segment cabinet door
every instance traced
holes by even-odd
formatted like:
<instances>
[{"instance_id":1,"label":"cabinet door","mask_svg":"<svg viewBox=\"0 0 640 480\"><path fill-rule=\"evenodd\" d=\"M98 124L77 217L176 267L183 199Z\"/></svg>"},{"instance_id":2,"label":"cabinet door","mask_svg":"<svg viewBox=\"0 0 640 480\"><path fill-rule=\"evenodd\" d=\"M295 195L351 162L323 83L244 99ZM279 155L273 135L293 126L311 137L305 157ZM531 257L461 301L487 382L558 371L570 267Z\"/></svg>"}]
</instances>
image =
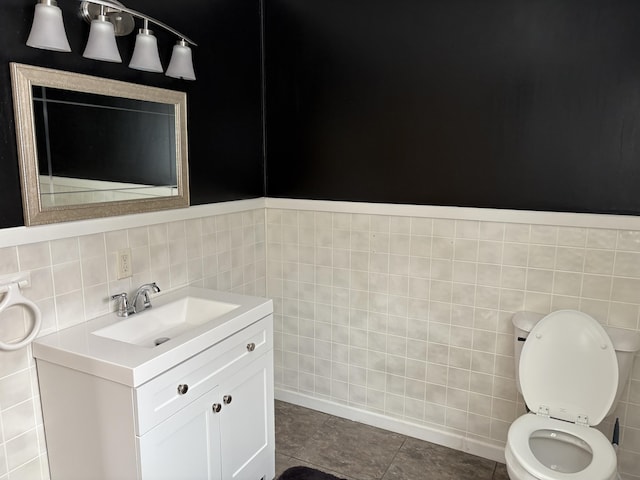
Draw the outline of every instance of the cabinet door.
<instances>
[{"instance_id":1,"label":"cabinet door","mask_svg":"<svg viewBox=\"0 0 640 480\"><path fill-rule=\"evenodd\" d=\"M219 414L213 414L212 406L219 396L217 388L205 394L154 428L138 439L141 475L141 480L220 480Z\"/></svg>"},{"instance_id":2,"label":"cabinet door","mask_svg":"<svg viewBox=\"0 0 640 480\"><path fill-rule=\"evenodd\" d=\"M270 480L275 476L274 468L275 456L273 398L273 361L271 352L257 359L238 373L222 382L218 388L219 398L223 400L223 408L219 414L220 428L222 477L225 480L258 480L263 479Z\"/></svg>"}]
</instances>

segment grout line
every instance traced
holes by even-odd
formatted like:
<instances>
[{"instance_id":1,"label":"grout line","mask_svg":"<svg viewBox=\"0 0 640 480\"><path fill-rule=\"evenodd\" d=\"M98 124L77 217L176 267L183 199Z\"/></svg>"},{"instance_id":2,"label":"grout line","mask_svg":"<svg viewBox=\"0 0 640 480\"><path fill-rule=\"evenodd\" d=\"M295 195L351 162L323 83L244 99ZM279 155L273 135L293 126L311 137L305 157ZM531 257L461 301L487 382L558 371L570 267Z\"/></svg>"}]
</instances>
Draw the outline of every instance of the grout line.
<instances>
[{"instance_id":1,"label":"grout line","mask_svg":"<svg viewBox=\"0 0 640 480\"><path fill-rule=\"evenodd\" d=\"M403 447L407 441L408 437L404 435L403 436L403 440L401 444L398 448L390 461L387 466L387 467L384 472L380 477L380 479L383 479L389 471L400 451Z\"/></svg>"}]
</instances>

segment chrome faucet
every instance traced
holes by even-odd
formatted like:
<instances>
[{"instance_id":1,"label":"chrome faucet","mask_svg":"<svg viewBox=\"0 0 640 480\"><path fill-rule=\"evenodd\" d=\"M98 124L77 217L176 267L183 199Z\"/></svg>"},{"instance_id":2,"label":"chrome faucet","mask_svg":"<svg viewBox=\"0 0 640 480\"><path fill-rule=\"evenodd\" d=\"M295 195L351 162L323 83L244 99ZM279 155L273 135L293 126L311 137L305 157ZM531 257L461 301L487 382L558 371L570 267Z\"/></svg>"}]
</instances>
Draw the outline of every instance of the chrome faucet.
<instances>
[{"instance_id":1,"label":"chrome faucet","mask_svg":"<svg viewBox=\"0 0 640 480\"><path fill-rule=\"evenodd\" d=\"M134 295L133 299L130 303L126 292L119 293L111 296L111 300L116 300L117 304L116 314L121 317L127 317L140 311L151 307L151 300L149 294L149 292L157 293L161 291L155 282L141 285ZM139 308L138 304L140 303L142 298L142 308Z\"/></svg>"},{"instance_id":2,"label":"chrome faucet","mask_svg":"<svg viewBox=\"0 0 640 480\"><path fill-rule=\"evenodd\" d=\"M136 313L141 310L151 308L151 302L149 292L157 293L161 291L155 282L141 285L134 295L133 300L131 304L132 313ZM143 300L143 308L139 309L138 305L141 297Z\"/></svg>"}]
</instances>

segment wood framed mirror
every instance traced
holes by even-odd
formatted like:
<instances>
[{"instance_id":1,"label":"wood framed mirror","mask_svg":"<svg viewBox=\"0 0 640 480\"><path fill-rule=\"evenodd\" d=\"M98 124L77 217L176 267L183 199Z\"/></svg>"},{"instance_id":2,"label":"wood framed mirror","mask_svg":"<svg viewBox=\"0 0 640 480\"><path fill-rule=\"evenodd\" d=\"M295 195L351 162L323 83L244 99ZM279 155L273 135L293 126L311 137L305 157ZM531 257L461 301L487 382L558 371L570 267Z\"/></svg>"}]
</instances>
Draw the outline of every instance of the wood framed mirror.
<instances>
[{"instance_id":1,"label":"wood framed mirror","mask_svg":"<svg viewBox=\"0 0 640 480\"><path fill-rule=\"evenodd\" d=\"M187 124L186 93L86 75L15 63L11 63L14 109L24 215L26 226L186 207L189 205Z\"/></svg>"}]
</instances>

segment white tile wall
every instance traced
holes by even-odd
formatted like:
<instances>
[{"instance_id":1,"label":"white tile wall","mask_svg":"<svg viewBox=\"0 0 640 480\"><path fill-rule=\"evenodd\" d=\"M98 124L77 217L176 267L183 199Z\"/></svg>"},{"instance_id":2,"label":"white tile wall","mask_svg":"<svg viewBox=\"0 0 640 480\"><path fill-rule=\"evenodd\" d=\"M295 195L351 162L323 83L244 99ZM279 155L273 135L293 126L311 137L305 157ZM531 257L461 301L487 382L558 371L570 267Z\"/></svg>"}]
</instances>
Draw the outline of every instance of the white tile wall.
<instances>
[{"instance_id":1,"label":"white tile wall","mask_svg":"<svg viewBox=\"0 0 640 480\"><path fill-rule=\"evenodd\" d=\"M276 386L283 391L296 392L458 435L492 445L503 446L510 423L524 412L524 402L516 390L511 315L523 309L544 313L567 307L587 312L603 323L639 331L640 283L640 232L635 231L428 218L267 208L267 295L274 299L276 334ZM616 413L621 422L620 470L627 479L640 479L640 357L636 358L629 384ZM610 437L613 423L607 420L600 428Z\"/></svg>"},{"instance_id":2,"label":"white tile wall","mask_svg":"<svg viewBox=\"0 0 640 480\"><path fill-rule=\"evenodd\" d=\"M589 313L604 323L639 331L640 291L640 231L532 225L502 222L315 211L268 208L266 229L262 207L246 211L0 248L0 274L29 270L33 286L25 292L43 311L43 335L110 311L107 296L153 280L166 290L189 284L273 297L276 310L276 385L282 390L297 392L422 426L446 431L502 447L510 422L525 409L515 389L511 313L524 308L544 313L558 308L576 308ZM35 367L28 348L15 352L0 352L0 480L49 478ZM640 479L640 360L637 356L629 385L617 413L623 426L619 468L627 479ZM28 326L20 311L11 309L0 318L0 339L19 338ZM115 279L115 254L124 246L132 249L134 277L121 282ZM610 435L611 421L601 427Z\"/></svg>"},{"instance_id":3,"label":"white tile wall","mask_svg":"<svg viewBox=\"0 0 640 480\"><path fill-rule=\"evenodd\" d=\"M23 245L0 248L0 275L23 271L30 271L32 286L22 292L40 307L44 319L41 336L109 312L114 307L108 300L109 295L123 291L132 292L140 284L155 280L164 290L190 285L261 296L265 295L265 273L266 269L264 209L260 208L243 212L219 215ZM0 352L0 480L45 479L49 477L35 365L30 347L13 352ZM12 308L0 316L0 338L6 341L22 338L29 321L18 308ZM123 280L116 280L116 251L128 247L132 249L133 277Z\"/></svg>"}]
</instances>

